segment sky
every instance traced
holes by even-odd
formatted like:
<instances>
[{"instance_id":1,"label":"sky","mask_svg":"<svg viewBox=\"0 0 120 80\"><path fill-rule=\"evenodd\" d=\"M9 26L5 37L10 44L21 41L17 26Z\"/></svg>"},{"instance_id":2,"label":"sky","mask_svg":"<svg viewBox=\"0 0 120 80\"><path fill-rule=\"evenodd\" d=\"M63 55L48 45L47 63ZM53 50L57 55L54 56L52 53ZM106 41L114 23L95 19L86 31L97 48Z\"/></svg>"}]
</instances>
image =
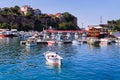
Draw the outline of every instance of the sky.
<instances>
[{"instance_id":1,"label":"sky","mask_svg":"<svg viewBox=\"0 0 120 80\"><path fill-rule=\"evenodd\" d=\"M106 24L108 20L116 20L120 19L120 0L0 0L0 8L7 7L15 7L13 6L17 5L21 7L24 5L28 5L35 9L37 8L41 10L42 12L43 13L52 14L68 12L75 16L75 18L76 16L78 21L78 25L80 28L84 28L89 26L87 25L97 25L101 24L99 23Z\"/></svg>"}]
</instances>

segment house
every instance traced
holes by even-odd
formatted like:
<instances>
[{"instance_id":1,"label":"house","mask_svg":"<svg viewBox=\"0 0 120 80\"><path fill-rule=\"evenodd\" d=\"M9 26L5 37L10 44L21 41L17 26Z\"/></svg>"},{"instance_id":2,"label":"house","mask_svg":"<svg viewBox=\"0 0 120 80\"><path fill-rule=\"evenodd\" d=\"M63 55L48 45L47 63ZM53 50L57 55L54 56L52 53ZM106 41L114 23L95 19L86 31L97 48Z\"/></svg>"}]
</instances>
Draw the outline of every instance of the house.
<instances>
[{"instance_id":1,"label":"house","mask_svg":"<svg viewBox=\"0 0 120 80\"><path fill-rule=\"evenodd\" d=\"M20 12L21 12L25 15L29 12L33 13L33 9L29 6L28 5L24 5L23 7L22 5Z\"/></svg>"},{"instance_id":2,"label":"house","mask_svg":"<svg viewBox=\"0 0 120 80\"><path fill-rule=\"evenodd\" d=\"M56 12L55 17L59 18L63 15L61 13L57 13Z\"/></svg>"},{"instance_id":3,"label":"house","mask_svg":"<svg viewBox=\"0 0 120 80\"><path fill-rule=\"evenodd\" d=\"M40 15L41 15L41 10L39 9L34 9L34 14L35 16Z\"/></svg>"},{"instance_id":4,"label":"house","mask_svg":"<svg viewBox=\"0 0 120 80\"><path fill-rule=\"evenodd\" d=\"M61 13L58 13L54 14L49 14L50 18L51 17L61 18L62 16L62 14Z\"/></svg>"}]
</instances>

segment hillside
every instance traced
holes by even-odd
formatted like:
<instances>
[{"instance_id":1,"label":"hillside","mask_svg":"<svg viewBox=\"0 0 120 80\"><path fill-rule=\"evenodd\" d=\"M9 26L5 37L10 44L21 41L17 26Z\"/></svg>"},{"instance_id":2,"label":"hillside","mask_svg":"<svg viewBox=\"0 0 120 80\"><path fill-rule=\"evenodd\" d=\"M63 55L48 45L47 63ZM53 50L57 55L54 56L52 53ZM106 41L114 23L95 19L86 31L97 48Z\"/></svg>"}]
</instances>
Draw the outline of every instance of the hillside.
<instances>
[{"instance_id":1,"label":"hillside","mask_svg":"<svg viewBox=\"0 0 120 80\"><path fill-rule=\"evenodd\" d=\"M44 29L42 28L47 29L48 29L51 25L53 29L64 30L75 30L80 28L77 25L77 18L71 14L67 12L54 14L42 14L44 13L36 14L39 12L34 12L36 11L32 8L28 6L26 7L31 9L32 10L27 10L26 13L24 9L22 12L22 8L18 7L20 6L14 6L16 7L7 8L3 8L1 9L0 7L0 28L5 29L5 28L12 29L12 28L17 29L20 31L21 30L27 31L30 30L34 30L41 31ZM40 11L38 8L37 11Z\"/></svg>"}]
</instances>

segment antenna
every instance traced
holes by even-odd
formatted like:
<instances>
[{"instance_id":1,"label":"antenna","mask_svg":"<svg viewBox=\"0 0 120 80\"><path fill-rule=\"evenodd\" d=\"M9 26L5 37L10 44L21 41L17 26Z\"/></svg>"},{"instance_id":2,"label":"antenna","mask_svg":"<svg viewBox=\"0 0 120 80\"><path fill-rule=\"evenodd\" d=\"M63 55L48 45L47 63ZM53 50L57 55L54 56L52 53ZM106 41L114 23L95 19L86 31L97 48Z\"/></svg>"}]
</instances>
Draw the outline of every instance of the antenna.
<instances>
[{"instance_id":1,"label":"antenna","mask_svg":"<svg viewBox=\"0 0 120 80\"><path fill-rule=\"evenodd\" d=\"M100 16L100 24L102 24L102 16Z\"/></svg>"},{"instance_id":2,"label":"antenna","mask_svg":"<svg viewBox=\"0 0 120 80\"><path fill-rule=\"evenodd\" d=\"M84 23L80 23L82 24L82 29L84 25Z\"/></svg>"}]
</instances>

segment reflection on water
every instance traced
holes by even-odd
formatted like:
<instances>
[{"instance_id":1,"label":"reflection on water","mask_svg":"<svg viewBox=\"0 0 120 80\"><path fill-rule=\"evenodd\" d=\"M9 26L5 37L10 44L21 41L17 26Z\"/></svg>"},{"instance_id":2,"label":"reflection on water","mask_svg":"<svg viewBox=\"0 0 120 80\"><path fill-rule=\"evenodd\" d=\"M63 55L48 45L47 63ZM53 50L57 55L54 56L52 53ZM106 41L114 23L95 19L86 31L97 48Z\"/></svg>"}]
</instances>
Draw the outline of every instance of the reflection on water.
<instances>
[{"instance_id":1,"label":"reflection on water","mask_svg":"<svg viewBox=\"0 0 120 80\"><path fill-rule=\"evenodd\" d=\"M0 41L1 44L9 44L10 40L10 38L1 38Z\"/></svg>"},{"instance_id":2,"label":"reflection on water","mask_svg":"<svg viewBox=\"0 0 120 80\"><path fill-rule=\"evenodd\" d=\"M58 71L56 72L61 72L61 70L62 64L61 66L59 65L54 65L46 61L46 64L49 69L54 69Z\"/></svg>"},{"instance_id":3,"label":"reflection on water","mask_svg":"<svg viewBox=\"0 0 120 80\"><path fill-rule=\"evenodd\" d=\"M106 46L100 46L98 47L85 44L75 46L71 44L62 44L61 46L55 45L51 47L50 47L45 44L40 44L34 47L26 47L25 45L21 46L20 43L20 41L16 38L3 38L5 39L0 39L0 80L115 80L120 79L120 48L119 50L120 46L118 45L114 45L114 44ZM61 67L57 67L52 65L47 65L45 61L46 61L43 53L49 50L50 50L57 52L60 56L64 57L63 58L62 63L63 63Z\"/></svg>"},{"instance_id":4,"label":"reflection on water","mask_svg":"<svg viewBox=\"0 0 120 80\"><path fill-rule=\"evenodd\" d=\"M9 44L12 43L17 43L19 41L15 40L18 38L16 37L14 38L10 37L12 38L6 37L4 38L0 38L0 44L3 45Z\"/></svg>"}]
</instances>

